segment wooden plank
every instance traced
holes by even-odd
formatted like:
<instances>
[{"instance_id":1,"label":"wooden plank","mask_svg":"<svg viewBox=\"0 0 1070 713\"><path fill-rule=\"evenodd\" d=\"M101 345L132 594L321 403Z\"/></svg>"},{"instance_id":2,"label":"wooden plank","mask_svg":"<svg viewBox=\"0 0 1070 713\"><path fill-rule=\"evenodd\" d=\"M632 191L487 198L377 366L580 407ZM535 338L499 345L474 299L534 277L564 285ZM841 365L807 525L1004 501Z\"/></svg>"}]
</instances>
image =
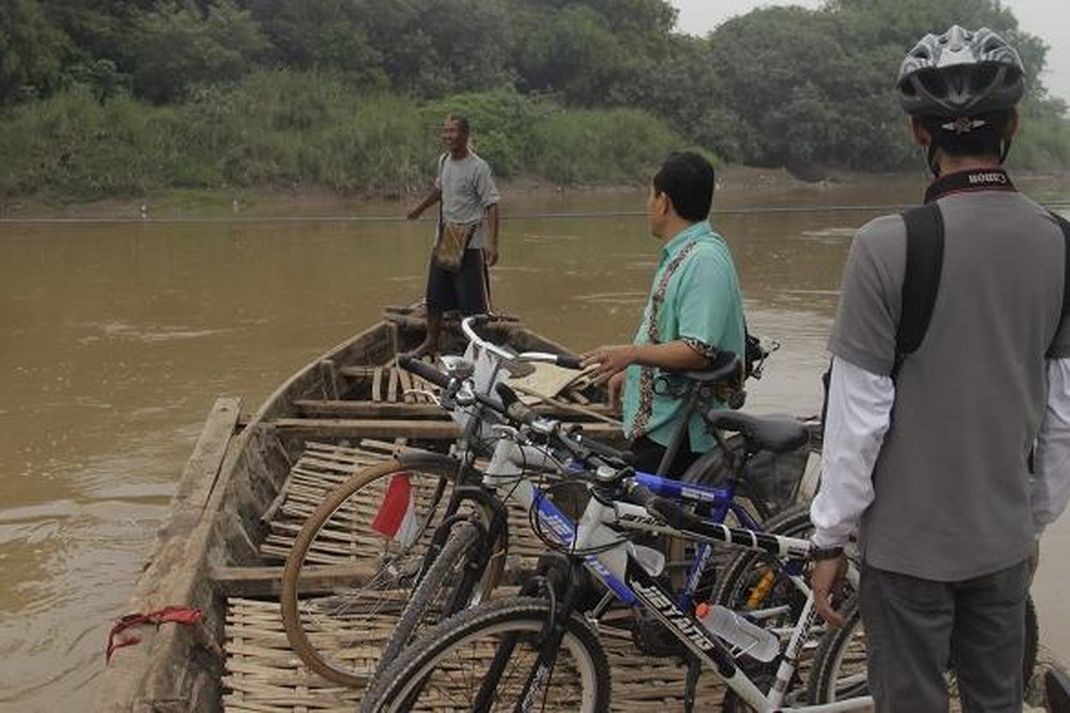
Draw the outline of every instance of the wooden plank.
<instances>
[{"instance_id":1,"label":"wooden plank","mask_svg":"<svg viewBox=\"0 0 1070 713\"><path fill-rule=\"evenodd\" d=\"M381 399L380 391L382 376L382 368L376 367L373 373L373 378L371 394L373 401L380 401Z\"/></svg>"},{"instance_id":2,"label":"wooden plank","mask_svg":"<svg viewBox=\"0 0 1070 713\"><path fill-rule=\"evenodd\" d=\"M388 381L386 401L393 403L398 402L398 383L399 379L398 372L400 370L396 367L389 367L387 371L388 375Z\"/></svg>"},{"instance_id":3,"label":"wooden plank","mask_svg":"<svg viewBox=\"0 0 1070 713\"><path fill-rule=\"evenodd\" d=\"M397 368L397 372L399 377L399 391L401 395L399 401L409 404L414 403L416 399L414 394L408 393L414 388L413 383L413 378L410 372L404 369Z\"/></svg>"},{"instance_id":4,"label":"wooden plank","mask_svg":"<svg viewBox=\"0 0 1070 713\"><path fill-rule=\"evenodd\" d=\"M254 597L276 597L280 592L283 567L212 567L211 577L218 592L225 596ZM375 568L367 564L345 564L328 566L303 567L298 582L299 593L316 594L326 594L347 586L357 586L367 583L376 573Z\"/></svg>"},{"instance_id":5,"label":"wooden plank","mask_svg":"<svg viewBox=\"0 0 1070 713\"><path fill-rule=\"evenodd\" d=\"M276 419L269 423L286 434L306 438L314 437L345 438L398 438L454 439L460 435L460 430L452 421L438 420L416 421L400 419Z\"/></svg>"},{"instance_id":6,"label":"wooden plank","mask_svg":"<svg viewBox=\"0 0 1070 713\"><path fill-rule=\"evenodd\" d=\"M299 400L294 403L302 413L316 417L366 418L394 418L413 419L442 418L446 412L440 406L430 403L399 403L339 400Z\"/></svg>"},{"instance_id":7,"label":"wooden plank","mask_svg":"<svg viewBox=\"0 0 1070 713\"><path fill-rule=\"evenodd\" d=\"M211 530L212 518L203 516L221 498L219 477L240 412L240 398L219 398L214 404L193 453L184 468L168 522L159 530L155 550L147 567L139 579L134 594L123 612L148 612L170 605L196 605L196 590L204 575L197 567L207 549L207 534ZM218 658L217 665L222 666L222 654L212 635L202 622L189 628L170 625L156 629L144 626L137 631L144 638L140 644L118 650L106 670L97 703L96 711L129 711L134 701L152 701L158 698L197 698L191 704L218 696L218 680L204 668L190 669L177 678L173 669L177 661L191 661L196 646L202 660L209 656ZM177 685L190 690L173 690Z\"/></svg>"},{"instance_id":8,"label":"wooden plank","mask_svg":"<svg viewBox=\"0 0 1070 713\"><path fill-rule=\"evenodd\" d=\"M365 438L453 439L459 436L460 430L452 421L438 420L417 421L398 419L294 419L284 418L270 421L271 425L287 434L308 438L322 437L339 438ZM583 432L594 438L619 439L622 435L619 426L607 423L583 423Z\"/></svg>"},{"instance_id":9,"label":"wooden plank","mask_svg":"<svg viewBox=\"0 0 1070 713\"><path fill-rule=\"evenodd\" d=\"M295 405L304 416L322 418L356 418L431 419L445 417L446 411L435 403L396 403L344 400L322 400L306 399L295 401ZM607 422L619 423L619 419L614 418L605 404L596 404L589 406L580 406L555 399L544 403L532 404L532 409L541 414L561 415L565 413L572 413ZM413 388L428 388L427 383L413 378Z\"/></svg>"},{"instance_id":10,"label":"wooden plank","mask_svg":"<svg viewBox=\"0 0 1070 713\"><path fill-rule=\"evenodd\" d=\"M340 381L334 360L324 359L319 362L321 377L326 386L326 394L329 398L338 399L340 396Z\"/></svg>"},{"instance_id":11,"label":"wooden plank","mask_svg":"<svg viewBox=\"0 0 1070 713\"><path fill-rule=\"evenodd\" d=\"M616 426L620 426L621 420L609 415L604 411L597 411L591 408L567 403L559 399L548 397L518 385L512 385L514 389L526 395L537 397L541 399L545 402L562 410L590 417Z\"/></svg>"},{"instance_id":12,"label":"wooden plank","mask_svg":"<svg viewBox=\"0 0 1070 713\"><path fill-rule=\"evenodd\" d=\"M346 366L338 369L338 373L348 378L359 380L369 379L373 377L377 369L382 367L368 366Z\"/></svg>"}]
</instances>

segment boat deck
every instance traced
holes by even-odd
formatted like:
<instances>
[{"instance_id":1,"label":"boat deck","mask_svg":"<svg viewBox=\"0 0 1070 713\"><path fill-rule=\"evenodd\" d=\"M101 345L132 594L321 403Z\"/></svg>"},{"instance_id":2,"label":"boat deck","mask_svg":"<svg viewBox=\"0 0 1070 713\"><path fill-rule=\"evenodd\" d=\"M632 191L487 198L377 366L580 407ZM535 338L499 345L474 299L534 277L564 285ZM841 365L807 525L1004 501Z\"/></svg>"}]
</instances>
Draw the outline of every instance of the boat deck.
<instances>
[{"instance_id":1,"label":"boat deck","mask_svg":"<svg viewBox=\"0 0 1070 713\"><path fill-rule=\"evenodd\" d=\"M229 596L227 602L225 641L224 709L229 712L302 713L309 711L344 711L352 713L362 692L332 684L306 669L289 647L276 598L251 598L247 596ZM357 447L312 442L294 465L281 496L268 513L270 533L260 549L266 560L282 563L305 518L327 494L355 469L388 457L399 444L366 439ZM640 656L629 636L622 631L616 638L609 627L603 640L609 653L613 680L613 711L649 711L655 704L662 711L682 710L682 694L686 670L674 660ZM545 549L530 529L525 511L515 506L510 510L511 544L510 568L528 569ZM345 560L359 543L346 543L341 532L331 545L315 554L321 564L335 564ZM700 681L699 709L708 710L720 703L724 687L708 672ZM366 632L369 649L384 644L388 629ZM503 588L499 593L509 593L513 588Z\"/></svg>"}]
</instances>

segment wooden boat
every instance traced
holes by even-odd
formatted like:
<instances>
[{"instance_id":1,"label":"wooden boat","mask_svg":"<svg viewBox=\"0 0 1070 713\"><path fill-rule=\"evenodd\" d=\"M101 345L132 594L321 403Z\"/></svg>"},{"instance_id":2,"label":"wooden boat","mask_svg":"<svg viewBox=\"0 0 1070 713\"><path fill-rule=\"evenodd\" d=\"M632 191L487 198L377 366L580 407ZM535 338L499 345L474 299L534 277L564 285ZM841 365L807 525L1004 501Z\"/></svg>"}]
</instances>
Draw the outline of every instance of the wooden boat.
<instances>
[{"instance_id":1,"label":"wooden boat","mask_svg":"<svg viewBox=\"0 0 1070 713\"><path fill-rule=\"evenodd\" d=\"M415 347L424 337L424 322L418 308L389 308L380 322L324 354L289 378L251 417L242 417L239 398L218 399L179 482L168 521L159 529L157 545L129 603L128 612L148 613L175 605L200 609L202 619L190 625L171 623L136 629L141 642L117 650L107 667L97 705L99 711L309 710L301 704L301 689L329 688L327 682L313 681L286 649L277 607L278 582L289 544L314 502L356 467L386 456L400 443L442 449L457 435L457 427L428 397L405 392L421 385L410 374L392 366L397 354ZM620 428L603 406L592 403L593 387L580 382L546 396L538 407L583 424L586 430L600 437L617 437ZM481 329L486 337L515 349L568 353L564 347L525 328L516 318L499 317ZM320 466L320 485L303 485L301 497L290 487L304 455L331 452L335 467ZM245 689L274 685L284 669L293 673L296 683L283 682L281 691L293 690L293 703L286 703L286 694L273 694L269 702L243 701ZM270 646L251 641L242 633L245 620L255 620ZM456 324L447 323L446 351L461 351L464 346ZM242 657L256 648L270 661L267 665L251 664ZM331 587L330 577L308 583L308 589ZM304 704L318 710L325 707L307 699Z\"/></svg>"}]
</instances>

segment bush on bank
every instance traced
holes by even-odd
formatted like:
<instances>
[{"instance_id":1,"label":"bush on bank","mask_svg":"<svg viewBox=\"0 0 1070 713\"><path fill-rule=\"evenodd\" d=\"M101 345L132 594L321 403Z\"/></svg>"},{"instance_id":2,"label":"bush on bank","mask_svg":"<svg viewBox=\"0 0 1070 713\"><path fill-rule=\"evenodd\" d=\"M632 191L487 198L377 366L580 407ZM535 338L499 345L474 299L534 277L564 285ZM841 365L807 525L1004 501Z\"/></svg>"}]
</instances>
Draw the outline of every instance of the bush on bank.
<instances>
[{"instance_id":1,"label":"bush on bank","mask_svg":"<svg viewBox=\"0 0 1070 713\"><path fill-rule=\"evenodd\" d=\"M441 150L439 131L443 117L450 111L464 111L471 119L477 151L503 176L531 176L559 183L624 183L642 180L665 154L686 144L665 122L643 111L630 109L566 109L549 99L524 97L511 90L459 95L424 103L390 92L361 93L340 79L316 74L281 71L252 74L237 84L201 88L180 104L156 106L122 95L101 103L85 89L74 88L46 100L13 107L0 115L0 153L7 163L0 182L2 196L40 195L77 200L141 196L168 189L191 188L323 186L337 191L389 194L425 188Z\"/></svg>"}]
</instances>

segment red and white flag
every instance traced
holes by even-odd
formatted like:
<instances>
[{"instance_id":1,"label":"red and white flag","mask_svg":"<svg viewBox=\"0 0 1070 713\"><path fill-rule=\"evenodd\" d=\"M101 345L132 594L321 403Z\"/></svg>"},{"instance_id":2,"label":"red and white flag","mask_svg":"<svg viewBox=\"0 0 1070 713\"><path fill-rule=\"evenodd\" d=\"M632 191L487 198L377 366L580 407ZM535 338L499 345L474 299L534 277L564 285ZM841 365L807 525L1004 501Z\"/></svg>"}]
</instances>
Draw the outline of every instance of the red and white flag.
<instances>
[{"instance_id":1,"label":"red and white flag","mask_svg":"<svg viewBox=\"0 0 1070 713\"><path fill-rule=\"evenodd\" d=\"M386 537L394 540L404 547L409 547L414 543L420 530L415 511L415 495L408 473L400 473L393 476L388 486L381 506L371 525L374 530Z\"/></svg>"}]
</instances>

